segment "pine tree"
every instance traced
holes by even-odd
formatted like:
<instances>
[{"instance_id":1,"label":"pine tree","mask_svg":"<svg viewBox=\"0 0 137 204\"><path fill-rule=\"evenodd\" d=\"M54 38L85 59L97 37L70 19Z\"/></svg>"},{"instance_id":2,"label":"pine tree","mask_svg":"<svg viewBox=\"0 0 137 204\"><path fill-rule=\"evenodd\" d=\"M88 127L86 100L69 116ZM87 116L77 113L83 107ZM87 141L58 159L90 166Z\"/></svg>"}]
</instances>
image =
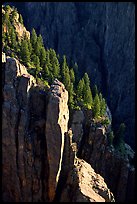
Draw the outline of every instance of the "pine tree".
<instances>
[{"instance_id":1,"label":"pine tree","mask_svg":"<svg viewBox=\"0 0 137 204\"><path fill-rule=\"evenodd\" d=\"M11 48L16 49L17 48L17 44L15 31L13 27L11 27L10 35L11 37Z\"/></svg>"},{"instance_id":2,"label":"pine tree","mask_svg":"<svg viewBox=\"0 0 137 204\"><path fill-rule=\"evenodd\" d=\"M46 58L46 51L44 47L42 47L40 51L40 63L41 67L44 67L45 66Z\"/></svg>"},{"instance_id":3,"label":"pine tree","mask_svg":"<svg viewBox=\"0 0 137 204\"><path fill-rule=\"evenodd\" d=\"M38 73L39 74L41 70L39 57L37 55L36 58L36 65L35 63L36 67L36 74L38 77Z\"/></svg>"},{"instance_id":4,"label":"pine tree","mask_svg":"<svg viewBox=\"0 0 137 204\"><path fill-rule=\"evenodd\" d=\"M77 87L76 96L77 104L80 105L81 103L82 101L83 103L83 91L85 84L84 79L81 79L78 84Z\"/></svg>"},{"instance_id":5,"label":"pine tree","mask_svg":"<svg viewBox=\"0 0 137 204\"><path fill-rule=\"evenodd\" d=\"M66 89L69 91L71 82L70 78L69 69L70 68L66 67L66 71L64 77L63 83L64 83Z\"/></svg>"},{"instance_id":6,"label":"pine tree","mask_svg":"<svg viewBox=\"0 0 137 204\"><path fill-rule=\"evenodd\" d=\"M10 11L11 7L8 5L6 5L5 8L6 13L8 13Z\"/></svg>"},{"instance_id":7,"label":"pine tree","mask_svg":"<svg viewBox=\"0 0 137 204\"><path fill-rule=\"evenodd\" d=\"M75 82L75 74L73 68L71 68L70 71L70 78L72 83L74 84Z\"/></svg>"},{"instance_id":8,"label":"pine tree","mask_svg":"<svg viewBox=\"0 0 137 204\"><path fill-rule=\"evenodd\" d=\"M78 65L75 61L75 65L74 63L73 67L75 75L75 84L79 84L78 83L80 79L78 67Z\"/></svg>"},{"instance_id":9,"label":"pine tree","mask_svg":"<svg viewBox=\"0 0 137 204\"><path fill-rule=\"evenodd\" d=\"M83 97L84 102L83 100L84 104L84 107L90 109L93 107L93 100L91 90L89 85L88 87L85 83L85 87L83 88L84 92Z\"/></svg>"},{"instance_id":10,"label":"pine tree","mask_svg":"<svg viewBox=\"0 0 137 204\"><path fill-rule=\"evenodd\" d=\"M64 82L64 78L67 66L66 56L64 55L63 54L63 58L62 69L61 70L62 82Z\"/></svg>"},{"instance_id":11,"label":"pine tree","mask_svg":"<svg viewBox=\"0 0 137 204\"><path fill-rule=\"evenodd\" d=\"M98 118L100 115L100 102L98 94L97 93L94 99L93 108L93 114L94 118Z\"/></svg>"},{"instance_id":12,"label":"pine tree","mask_svg":"<svg viewBox=\"0 0 137 204\"><path fill-rule=\"evenodd\" d=\"M35 51L35 47L37 40L37 35L35 29L33 27L32 32L30 40L33 48Z\"/></svg>"},{"instance_id":13,"label":"pine tree","mask_svg":"<svg viewBox=\"0 0 137 204\"><path fill-rule=\"evenodd\" d=\"M100 107L100 116L104 116L104 115L106 111L106 106L107 108L106 103L106 102L101 93L99 93Z\"/></svg>"},{"instance_id":14,"label":"pine tree","mask_svg":"<svg viewBox=\"0 0 137 204\"><path fill-rule=\"evenodd\" d=\"M11 19L12 22L14 22L17 16L17 10L15 9L13 9Z\"/></svg>"},{"instance_id":15,"label":"pine tree","mask_svg":"<svg viewBox=\"0 0 137 204\"><path fill-rule=\"evenodd\" d=\"M93 94L93 96L94 98L97 93L98 95L98 89L96 85L93 86L93 92L92 90Z\"/></svg>"},{"instance_id":16,"label":"pine tree","mask_svg":"<svg viewBox=\"0 0 137 204\"><path fill-rule=\"evenodd\" d=\"M22 40L21 45L20 52L20 56L25 65L28 65L26 64L30 63L30 54L27 41L26 40Z\"/></svg>"},{"instance_id":17,"label":"pine tree","mask_svg":"<svg viewBox=\"0 0 137 204\"><path fill-rule=\"evenodd\" d=\"M37 38L38 43L40 47L40 48L44 47L43 39L41 35L41 33Z\"/></svg>"},{"instance_id":18,"label":"pine tree","mask_svg":"<svg viewBox=\"0 0 137 204\"><path fill-rule=\"evenodd\" d=\"M90 86L90 80L87 73L85 73L83 79L85 83L84 87L83 88L83 93L84 107L87 107L85 108L91 109L93 106L93 101L92 94Z\"/></svg>"},{"instance_id":19,"label":"pine tree","mask_svg":"<svg viewBox=\"0 0 137 204\"><path fill-rule=\"evenodd\" d=\"M70 108L73 109L74 107L74 94L75 96L74 90L73 83L70 83L69 90L68 94L69 92L69 98L68 103Z\"/></svg>"},{"instance_id":20,"label":"pine tree","mask_svg":"<svg viewBox=\"0 0 137 204\"><path fill-rule=\"evenodd\" d=\"M83 79L84 77L84 79L86 86L90 86L90 81L89 77L87 73L85 73Z\"/></svg>"},{"instance_id":21,"label":"pine tree","mask_svg":"<svg viewBox=\"0 0 137 204\"><path fill-rule=\"evenodd\" d=\"M43 76L44 74L44 79L48 81L49 81L50 74L49 69L49 67L45 64L44 72Z\"/></svg>"},{"instance_id":22,"label":"pine tree","mask_svg":"<svg viewBox=\"0 0 137 204\"><path fill-rule=\"evenodd\" d=\"M39 43L38 40L37 40L34 46L34 52L39 58L40 56L40 54L41 48Z\"/></svg>"},{"instance_id":23,"label":"pine tree","mask_svg":"<svg viewBox=\"0 0 137 204\"><path fill-rule=\"evenodd\" d=\"M19 21L22 25L23 23L23 19L21 14L19 14Z\"/></svg>"},{"instance_id":24,"label":"pine tree","mask_svg":"<svg viewBox=\"0 0 137 204\"><path fill-rule=\"evenodd\" d=\"M44 77L47 77L44 79L48 80L49 83L52 83L53 81L53 77L54 79L52 71L52 66L50 62L50 53L48 49L46 53L46 58L44 72Z\"/></svg>"},{"instance_id":25,"label":"pine tree","mask_svg":"<svg viewBox=\"0 0 137 204\"><path fill-rule=\"evenodd\" d=\"M49 51L50 57L50 62L52 66L52 71L54 79L55 78L60 78L59 74L60 72L60 66L56 53L54 49L50 49Z\"/></svg>"},{"instance_id":26,"label":"pine tree","mask_svg":"<svg viewBox=\"0 0 137 204\"><path fill-rule=\"evenodd\" d=\"M28 40L27 38L29 52L30 52L30 56L32 53L32 45L29 38Z\"/></svg>"}]
</instances>

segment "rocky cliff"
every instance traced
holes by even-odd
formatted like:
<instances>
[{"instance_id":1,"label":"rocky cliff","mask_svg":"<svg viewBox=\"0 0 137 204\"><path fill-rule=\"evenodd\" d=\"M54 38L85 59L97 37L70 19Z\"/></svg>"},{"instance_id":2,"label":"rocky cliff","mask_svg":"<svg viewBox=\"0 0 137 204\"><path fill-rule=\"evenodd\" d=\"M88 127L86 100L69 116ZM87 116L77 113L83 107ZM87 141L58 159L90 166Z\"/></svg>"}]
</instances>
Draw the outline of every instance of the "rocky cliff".
<instances>
[{"instance_id":1,"label":"rocky cliff","mask_svg":"<svg viewBox=\"0 0 137 204\"><path fill-rule=\"evenodd\" d=\"M95 173L92 167L84 161L77 158L76 155L76 144L72 142L72 137L71 130L68 131L68 126L69 112L67 104L68 100L68 94L63 84L56 80L53 83L50 88L45 91L39 86L37 84L33 76L29 75L26 69L17 59L8 57L7 58L3 52L2 57L2 89L3 93L2 116L2 197L4 202L33 202L64 201L68 200L76 202L81 201L87 202L90 201L114 201L114 197L108 188L102 177ZM71 190L71 197L68 196Z\"/></svg>"},{"instance_id":2,"label":"rocky cliff","mask_svg":"<svg viewBox=\"0 0 137 204\"><path fill-rule=\"evenodd\" d=\"M96 83L106 98L112 113L113 119L113 126L116 128L123 121L126 125L126 140L133 148L135 147L134 142L135 137L134 130L135 116L134 112L135 102L135 68L134 64L135 56L135 6L133 2L89 2L34 2L36 3L28 2L23 3L13 3L23 15L24 21L26 26L30 30L34 27L38 33L42 34L46 46L54 48L60 55L66 54L67 58L78 63L81 74L87 71L91 79L92 84Z\"/></svg>"},{"instance_id":3,"label":"rocky cliff","mask_svg":"<svg viewBox=\"0 0 137 204\"><path fill-rule=\"evenodd\" d=\"M129 145L125 144L125 150L123 149L121 153L118 149L114 148L109 142L109 133L111 129L109 126L104 126L100 123L95 124L95 123L92 119L91 114L87 112L81 113L81 111L74 111L72 119L72 128L74 131L75 135L73 138L75 142L75 140L80 141L79 146L77 153L78 157L79 157L89 163L95 170L98 173L102 176L107 184L114 194L116 201L121 202L130 201L134 201L135 197L135 168L133 163L134 156L134 152ZM80 124L81 130L81 135L77 130L77 124ZM83 122L80 116L84 115ZM77 123L74 124L74 120L75 122L77 117ZM128 192L130 188L130 193Z\"/></svg>"}]
</instances>

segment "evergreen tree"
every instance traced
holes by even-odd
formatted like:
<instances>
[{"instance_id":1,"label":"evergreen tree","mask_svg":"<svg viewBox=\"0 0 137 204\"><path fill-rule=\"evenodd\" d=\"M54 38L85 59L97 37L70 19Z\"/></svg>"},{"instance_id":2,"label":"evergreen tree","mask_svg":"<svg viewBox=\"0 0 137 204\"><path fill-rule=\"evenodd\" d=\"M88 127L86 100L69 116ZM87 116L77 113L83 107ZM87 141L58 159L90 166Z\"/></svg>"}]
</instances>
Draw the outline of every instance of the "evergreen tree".
<instances>
[{"instance_id":1,"label":"evergreen tree","mask_svg":"<svg viewBox=\"0 0 137 204\"><path fill-rule=\"evenodd\" d=\"M39 74L41 70L39 57L37 55L36 58L36 63L35 61L36 65L35 63L36 67L36 74L38 77L38 73Z\"/></svg>"},{"instance_id":2,"label":"evergreen tree","mask_svg":"<svg viewBox=\"0 0 137 204\"><path fill-rule=\"evenodd\" d=\"M48 80L49 83L52 83L53 81L53 77L54 79L52 71L52 66L50 62L50 53L48 49L46 53L46 58L44 72L44 77L47 77L44 79Z\"/></svg>"},{"instance_id":3,"label":"evergreen tree","mask_svg":"<svg viewBox=\"0 0 137 204\"><path fill-rule=\"evenodd\" d=\"M77 84L79 82L80 78L78 69L78 65L75 61L75 65L74 63L73 68L75 75L75 84Z\"/></svg>"},{"instance_id":4,"label":"evergreen tree","mask_svg":"<svg viewBox=\"0 0 137 204\"><path fill-rule=\"evenodd\" d=\"M17 16L17 14L18 14L16 9L13 9L11 19L12 22L14 22Z\"/></svg>"},{"instance_id":5,"label":"evergreen tree","mask_svg":"<svg viewBox=\"0 0 137 204\"><path fill-rule=\"evenodd\" d=\"M16 49L17 49L17 44L16 35L15 31L13 27L11 27L10 35L11 37L11 48Z\"/></svg>"},{"instance_id":6,"label":"evergreen tree","mask_svg":"<svg viewBox=\"0 0 137 204\"><path fill-rule=\"evenodd\" d=\"M43 39L41 35L41 33L37 38L38 43L40 47L40 48L44 47Z\"/></svg>"},{"instance_id":7,"label":"evergreen tree","mask_svg":"<svg viewBox=\"0 0 137 204\"><path fill-rule=\"evenodd\" d=\"M52 71L54 79L55 78L60 78L59 74L60 72L60 66L56 53L54 49L51 49L49 50L50 54L50 60L52 67Z\"/></svg>"},{"instance_id":8,"label":"evergreen tree","mask_svg":"<svg viewBox=\"0 0 137 204\"><path fill-rule=\"evenodd\" d=\"M20 56L25 65L28 65L26 64L30 63L30 54L27 41L26 40L22 40L21 45L20 52Z\"/></svg>"},{"instance_id":9,"label":"evergreen tree","mask_svg":"<svg viewBox=\"0 0 137 204\"><path fill-rule=\"evenodd\" d=\"M90 80L87 73L85 73L83 79L85 83L85 84L83 88L83 92L84 106L89 109L91 109L93 105L93 101L92 94L90 87Z\"/></svg>"},{"instance_id":10,"label":"evergreen tree","mask_svg":"<svg viewBox=\"0 0 137 204\"><path fill-rule=\"evenodd\" d=\"M71 68L70 71L70 78L72 83L74 84L75 82L75 74L73 68Z\"/></svg>"},{"instance_id":11,"label":"evergreen tree","mask_svg":"<svg viewBox=\"0 0 137 204\"><path fill-rule=\"evenodd\" d=\"M76 97L78 98L76 98L78 105L82 104L80 103L83 102L83 90L85 86L85 84L84 79L81 79L78 84L77 86Z\"/></svg>"},{"instance_id":12,"label":"evergreen tree","mask_svg":"<svg viewBox=\"0 0 137 204\"><path fill-rule=\"evenodd\" d=\"M31 36L30 40L32 45L32 47L35 51L35 47L37 40L37 35L35 29L33 27Z\"/></svg>"},{"instance_id":13,"label":"evergreen tree","mask_svg":"<svg viewBox=\"0 0 137 204\"><path fill-rule=\"evenodd\" d=\"M34 46L34 52L39 58L40 56L41 48L39 43L38 40L37 40Z\"/></svg>"},{"instance_id":14,"label":"evergreen tree","mask_svg":"<svg viewBox=\"0 0 137 204\"><path fill-rule=\"evenodd\" d=\"M22 25L23 23L23 19L21 14L19 14L19 21Z\"/></svg>"},{"instance_id":15,"label":"evergreen tree","mask_svg":"<svg viewBox=\"0 0 137 204\"><path fill-rule=\"evenodd\" d=\"M87 73L85 73L83 79L84 77L84 79L86 86L90 86L90 80Z\"/></svg>"},{"instance_id":16,"label":"evergreen tree","mask_svg":"<svg viewBox=\"0 0 137 204\"><path fill-rule=\"evenodd\" d=\"M11 7L8 5L6 5L5 8L6 13L8 13L10 11Z\"/></svg>"},{"instance_id":17,"label":"evergreen tree","mask_svg":"<svg viewBox=\"0 0 137 204\"><path fill-rule=\"evenodd\" d=\"M87 87L86 83L84 89L83 87L84 92L83 97L84 103L84 107L89 108L87 109L91 109L93 106L93 100L91 90L89 84Z\"/></svg>"},{"instance_id":18,"label":"evergreen tree","mask_svg":"<svg viewBox=\"0 0 137 204\"><path fill-rule=\"evenodd\" d=\"M27 38L28 46L28 48L31 56L32 53L32 45L30 41L31 40Z\"/></svg>"},{"instance_id":19,"label":"evergreen tree","mask_svg":"<svg viewBox=\"0 0 137 204\"><path fill-rule=\"evenodd\" d=\"M97 93L98 95L98 89L96 85L93 86L93 92L92 90L93 94L93 96L94 98Z\"/></svg>"},{"instance_id":20,"label":"evergreen tree","mask_svg":"<svg viewBox=\"0 0 137 204\"><path fill-rule=\"evenodd\" d=\"M65 87L69 92L71 82L70 78L69 71L68 67L66 67L66 71L64 77L64 81L63 82L65 86Z\"/></svg>"},{"instance_id":21,"label":"evergreen tree","mask_svg":"<svg viewBox=\"0 0 137 204\"><path fill-rule=\"evenodd\" d=\"M41 67L44 67L45 66L46 58L46 51L44 47L42 47L40 51L40 63Z\"/></svg>"},{"instance_id":22,"label":"evergreen tree","mask_svg":"<svg viewBox=\"0 0 137 204\"><path fill-rule=\"evenodd\" d=\"M66 57L67 56L63 55L63 60L61 73L62 77L62 81L64 84L64 78L67 67L67 64Z\"/></svg>"},{"instance_id":23,"label":"evergreen tree","mask_svg":"<svg viewBox=\"0 0 137 204\"><path fill-rule=\"evenodd\" d=\"M48 81L49 81L50 74L49 67L45 64L44 72L43 76L44 74L44 79Z\"/></svg>"},{"instance_id":24,"label":"evergreen tree","mask_svg":"<svg viewBox=\"0 0 137 204\"><path fill-rule=\"evenodd\" d=\"M100 102L98 94L97 93L94 99L93 108L93 114L94 118L98 118L99 115L100 117Z\"/></svg>"},{"instance_id":25,"label":"evergreen tree","mask_svg":"<svg viewBox=\"0 0 137 204\"><path fill-rule=\"evenodd\" d=\"M99 93L100 107L100 116L103 116L105 114L106 110L106 109L107 105L106 107L106 102L104 98L103 98L101 93Z\"/></svg>"},{"instance_id":26,"label":"evergreen tree","mask_svg":"<svg viewBox=\"0 0 137 204\"><path fill-rule=\"evenodd\" d=\"M69 98L68 103L70 108L73 109L74 107L74 94L75 96L74 90L73 83L70 83L69 90L68 94L69 92Z\"/></svg>"}]
</instances>

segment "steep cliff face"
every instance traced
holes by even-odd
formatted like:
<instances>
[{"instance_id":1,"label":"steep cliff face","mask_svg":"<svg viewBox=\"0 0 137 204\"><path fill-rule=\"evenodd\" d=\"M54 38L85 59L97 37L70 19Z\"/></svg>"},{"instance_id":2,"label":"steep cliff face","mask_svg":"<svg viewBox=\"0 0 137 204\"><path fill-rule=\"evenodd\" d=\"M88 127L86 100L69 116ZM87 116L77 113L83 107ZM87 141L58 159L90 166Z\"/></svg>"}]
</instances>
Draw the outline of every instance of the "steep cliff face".
<instances>
[{"instance_id":1,"label":"steep cliff face","mask_svg":"<svg viewBox=\"0 0 137 204\"><path fill-rule=\"evenodd\" d=\"M83 123L83 135L79 137L81 138L82 136L81 144L78 152L78 156L83 159L90 164L95 170L98 173L105 179L105 181L114 194L116 201L121 202L130 201L134 201L135 195L135 168L133 165L134 152L126 143L125 146L125 151L122 152L122 154L116 149L112 146L109 145L108 135L109 129L104 127L100 123L95 125L93 121L88 126ZM130 188L130 193L128 192L129 190Z\"/></svg>"},{"instance_id":2,"label":"steep cliff face","mask_svg":"<svg viewBox=\"0 0 137 204\"><path fill-rule=\"evenodd\" d=\"M6 57L4 53L2 53L2 89L3 93L2 116L2 197L4 202L32 202L65 201L67 200L63 193L69 193L72 189L70 201L86 201L114 201L114 197L108 188L102 177L96 174L89 164L76 158L76 144L72 142L72 137L69 133L68 128L69 112L67 102L68 104L68 93L62 83L57 80L54 81L49 90L45 91L42 91L40 86L38 86L33 76L29 74L24 66L15 58ZM89 175L88 179L86 178L85 171L87 175ZM85 185L81 184L85 181ZM86 188L88 189L88 193L86 192ZM69 180L67 178L69 174Z\"/></svg>"},{"instance_id":3,"label":"steep cliff face","mask_svg":"<svg viewBox=\"0 0 137 204\"><path fill-rule=\"evenodd\" d=\"M42 201L45 195L47 198L47 185L45 181L47 181L48 169L46 153L46 144L44 131L45 121L45 98L39 94L39 89L36 84L35 80L32 76L28 74L26 68L22 65L16 59L7 57L6 62L3 68L4 76L3 81L4 85L3 90L3 102L2 109L3 113L2 118L2 153L3 177L2 181L3 193L3 200L6 201L20 202L24 200L28 202L37 201ZM40 128L38 122L43 121Z\"/></svg>"},{"instance_id":4,"label":"steep cliff face","mask_svg":"<svg viewBox=\"0 0 137 204\"><path fill-rule=\"evenodd\" d=\"M66 54L70 62L72 60L77 62L79 66L81 74L87 71L91 79L91 83L96 83L100 88L106 97L109 106L112 112L114 128L122 122L125 122L127 127L126 136L126 141L134 148L134 127L135 117L134 113L135 99L135 70L134 66L135 54L135 48L134 44L135 40L135 5L131 2L124 3L120 2L105 3L103 2L85 2L87 3L81 2L37 2L33 3L29 2L23 3L14 3L23 16L27 27L30 31L34 27L38 33L42 34L46 46L54 48L60 55Z\"/></svg>"}]
</instances>

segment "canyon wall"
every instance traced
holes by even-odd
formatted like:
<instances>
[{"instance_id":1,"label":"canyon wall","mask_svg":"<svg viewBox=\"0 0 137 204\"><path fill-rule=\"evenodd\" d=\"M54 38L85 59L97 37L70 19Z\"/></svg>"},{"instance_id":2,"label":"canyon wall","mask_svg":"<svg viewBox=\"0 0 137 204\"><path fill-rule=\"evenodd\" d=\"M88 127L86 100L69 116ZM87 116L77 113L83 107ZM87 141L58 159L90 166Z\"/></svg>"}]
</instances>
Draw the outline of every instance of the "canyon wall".
<instances>
[{"instance_id":1,"label":"canyon wall","mask_svg":"<svg viewBox=\"0 0 137 204\"><path fill-rule=\"evenodd\" d=\"M96 174L93 168L87 162L77 158L76 153L77 148L76 143L72 143L72 136L68 128L69 112L67 102L68 104L68 93L63 84L56 79L53 83L50 88L45 91L37 84L35 78L28 73L26 68L15 58L7 57L2 52L2 94L3 92L2 105L2 198L4 202L43 202L64 201L69 200L72 202L82 201L86 202L91 201L109 202L115 200L113 195L100 175ZM68 196L71 190L71 197Z\"/></svg>"},{"instance_id":2,"label":"canyon wall","mask_svg":"<svg viewBox=\"0 0 137 204\"><path fill-rule=\"evenodd\" d=\"M37 32L41 34L44 40L45 46L49 48L51 47L55 49L61 56L65 54L67 57L70 65L72 61L78 63L79 68L81 75L85 72L88 72L92 84L97 84L99 88L107 100L107 104L111 110L113 118L113 125L116 130L121 122L126 123L126 142L134 148L135 148L135 83L135 63L134 65L135 57L135 6L133 2L58 2L27 2L23 3L13 3L23 15L25 25L30 32L34 26Z\"/></svg>"}]
</instances>

